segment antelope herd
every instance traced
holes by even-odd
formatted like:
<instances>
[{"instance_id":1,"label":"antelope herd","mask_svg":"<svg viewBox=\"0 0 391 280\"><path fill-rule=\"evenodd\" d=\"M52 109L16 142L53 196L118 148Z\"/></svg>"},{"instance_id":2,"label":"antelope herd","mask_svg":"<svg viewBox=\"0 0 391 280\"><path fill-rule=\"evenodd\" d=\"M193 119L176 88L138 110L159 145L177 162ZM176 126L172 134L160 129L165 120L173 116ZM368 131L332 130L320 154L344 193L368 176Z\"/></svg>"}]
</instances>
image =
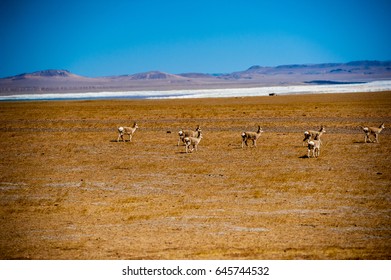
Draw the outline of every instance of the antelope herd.
<instances>
[{"instance_id":1,"label":"antelope herd","mask_svg":"<svg viewBox=\"0 0 391 280\"><path fill-rule=\"evenodd\" d=\"M307 148L307 157L310 158L312 153L312 157L319 158L322 143L321 138L322 134L326 132L325 127L322 125L319 130L309 130L304 132L303 147L306 142ZM198 124L195 130L185 130L181 129L178 133L179 137L177 145L178 147L182 141L184 144L186 153L190 153L197 150L200 142L203 137L201 129ZM385 127L384 122L378 127L359 126L365 134L364 142L367 143L368 141L372 143L374 142L379 143L378 135ZM257 147L256 142L263 132L262 128L259 125L256 132L246 131L241 133L242 141L241 147L244 148L244 145L248 146L248 140L252 141L253 147ZM122 139L125 143L124 134L128 134L130 143L138 125L135 121L132 127L119 127L118 130L119 135L117 141L118 142ZM371 140L370 136L374 136L374 140Z\"/></svg>"}]
</instances>

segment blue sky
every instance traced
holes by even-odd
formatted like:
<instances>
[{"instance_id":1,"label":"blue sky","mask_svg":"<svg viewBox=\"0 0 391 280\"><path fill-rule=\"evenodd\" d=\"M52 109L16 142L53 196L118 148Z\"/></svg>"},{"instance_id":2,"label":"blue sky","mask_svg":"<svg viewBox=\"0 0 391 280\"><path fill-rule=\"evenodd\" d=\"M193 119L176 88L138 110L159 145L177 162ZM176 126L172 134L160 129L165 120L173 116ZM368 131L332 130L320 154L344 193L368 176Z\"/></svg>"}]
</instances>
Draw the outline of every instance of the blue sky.
<instances>
[{"instance_id":1,"label":"blue sky","mask_svg":"<svg viewBox=\"0 0 391 280\"><path fill-rule=\"evenodd\" d=\"M391 60L391 0L294 0L223 1L201 0L160 1L150 0L107 1L57 0L0 0L0 77L47 69L66 69L76 74L92 77L110 75L128 74L156 70L172 73L197 72L210 73L225 73L244 70L253 65L272 66L288 64L334 62L346 62L356 60Z\"/></svg>"}]
</instances>

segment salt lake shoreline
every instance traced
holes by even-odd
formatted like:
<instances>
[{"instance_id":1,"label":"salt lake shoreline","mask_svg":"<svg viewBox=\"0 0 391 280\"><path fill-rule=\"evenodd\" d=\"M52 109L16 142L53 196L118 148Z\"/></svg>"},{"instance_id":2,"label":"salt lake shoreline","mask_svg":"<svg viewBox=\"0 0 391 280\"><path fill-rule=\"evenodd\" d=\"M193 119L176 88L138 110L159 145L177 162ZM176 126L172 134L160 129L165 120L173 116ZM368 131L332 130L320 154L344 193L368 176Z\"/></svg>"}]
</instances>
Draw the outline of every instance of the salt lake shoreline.
<instances>
[{"instance_id":1,"label":"salt lake shoreline","mask_svg":"<svg viewBox=\"0 0 391 280\"><path fill-rule=\"evenodd\" d=\"M0 101L39 101L62 100L85 100L118 99L172 99L195 98L213 98L236 97L249 97L275 95L313 94L336 93L371 92L391 91L391 80L384 80L382 81L376 81L365 83L337 84L323 85L295 85L273 86L245 88L200 89L168 90L156 91L158 90L141 91L94 92L72 93L49 93L19 94L4 96L0 96Z\"/></svg>"}]
</instances>

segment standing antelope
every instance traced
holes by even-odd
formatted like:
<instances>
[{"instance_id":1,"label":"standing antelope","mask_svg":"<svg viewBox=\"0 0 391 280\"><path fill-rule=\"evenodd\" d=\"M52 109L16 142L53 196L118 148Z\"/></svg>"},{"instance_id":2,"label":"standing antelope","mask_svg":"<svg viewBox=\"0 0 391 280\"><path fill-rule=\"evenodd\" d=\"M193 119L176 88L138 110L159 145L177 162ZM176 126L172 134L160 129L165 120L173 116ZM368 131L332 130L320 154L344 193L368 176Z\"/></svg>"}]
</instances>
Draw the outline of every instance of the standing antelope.
<instances>
[{"instance_id":1,"label":"standing antelope","mask_svg":"<svg viewBox=\"0 0 391 280\"><path fill-rule=\"evenodd\" d=\"M363 131L365 134L365 138L364 140L366 144L369 139L369 142L376 142L379 143L378 139L378 135L385 127L383 122L379 127L366 127L360 126L360 127ZM373 141L370 139L370 135L374 135L375 137L374 141Z\"/></svg>"},{"instance_id":2,"label":"standing antelope","mask_svg":"<svg viewBox=\"0 0 391 280\"><path fill-rule=\"evenodd\" d=\"M198 145L200 142L202 138L202 135L200 130L196 133L198 133L197 137L193 137L189 136L184 138L184 142L186 147L186 153L193 152L193 150L197 151L198 149Z\"/></svg>"},{"instance_id":3,"label":"standing antelope","mask_svg":"<svg viewBox=\"0 0 391 280\"><path fill-rule=\"evenodd\" d=\"M262 132L263 132L260 126L258 126L258 128L257 132L244 132L241 134L242 138L242 148L244 147L244 143L247 147L248 145L247 141L250 140L254 141L253 142L253 147L256 147L256 142L259 137L260 137Z\"/></svg>"},{"instance_id":4,"label":"standing antelope","mask_svg":"<svg viewBox=\"0 0 391 280\"><path fill-rule=\"evenodd\" d=\"M188 130L184 130L182 129L178 132L179 138L177 145L178 147L180 143L182 141L184 144L184 138L187 137L197 137L199 131L200 133L201 131L200 127L198 124L195 130L196 131Z\"/></svg>"},{"instance_id":5,"label":"standing antelope","mask_svg":"<svg viewBox=\"0 0 391 280\"><path fill-rule=\"evenodd\" d=\"M310 155L312 149L312 155L317 158L320 154L320 150L321 142L320 140L310 140L312 141L308 141L308 148L307 157L310 158Z\"/></svg>"},{"instance_id":6,"label":"standing antelope","mask_svg":"<svg viewBox=\"0 0 391 280\"><path fill-rule=\"evenodd\" d=\"M309 130L304 132L303 147L306 140L307 142L312 139L315 140L320 140L321 135L326 132L326 131L323 125L322 125L319 131Z\"/></svg>"},{"instance_id":7,"label":"standing antelope","mask_svg":"<svg viewBox=\"0 0 391 280\"><path fill-rule=\"evenodd\" d=\"M135 121L132 127L119 127L118 129L119 135L117 141L118 143L121 138L125 143L124 134L130 135L129 136L129 143L132 139L133 135L138 127L137 123Z\"/></svg>"}]
</instances>

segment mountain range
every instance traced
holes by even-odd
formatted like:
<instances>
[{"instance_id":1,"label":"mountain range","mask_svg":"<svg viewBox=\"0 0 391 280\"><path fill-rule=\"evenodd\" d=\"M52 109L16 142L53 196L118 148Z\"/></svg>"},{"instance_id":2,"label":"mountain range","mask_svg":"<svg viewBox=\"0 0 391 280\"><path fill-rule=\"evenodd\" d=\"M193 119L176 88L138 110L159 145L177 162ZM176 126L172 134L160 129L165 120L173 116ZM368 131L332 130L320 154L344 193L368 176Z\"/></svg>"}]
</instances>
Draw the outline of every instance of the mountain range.
<instances>
[{"instance_id":1,"label":"mountain range","mask_svg":"<svg viewBox=\"0 0 391 280\"><path fill-rule=\"evenodd\" d=\"M151 90L196 89L255 87L278 85L295 85L308 83L312 84L347 83L357 83L381 80L391 80L391 61L355 61L346 63L300 64L282 65L274 67L268 67L257 65L252 66L245 70L229 73L216 74L198 73L190 73L172 74L159 71L152 71L127 75L99 77L88 77L77 75L66 70L45 70L8 77L0 78L0 96L24 93L50 93L116 91Z\"/></svg>"}]
</instances>

